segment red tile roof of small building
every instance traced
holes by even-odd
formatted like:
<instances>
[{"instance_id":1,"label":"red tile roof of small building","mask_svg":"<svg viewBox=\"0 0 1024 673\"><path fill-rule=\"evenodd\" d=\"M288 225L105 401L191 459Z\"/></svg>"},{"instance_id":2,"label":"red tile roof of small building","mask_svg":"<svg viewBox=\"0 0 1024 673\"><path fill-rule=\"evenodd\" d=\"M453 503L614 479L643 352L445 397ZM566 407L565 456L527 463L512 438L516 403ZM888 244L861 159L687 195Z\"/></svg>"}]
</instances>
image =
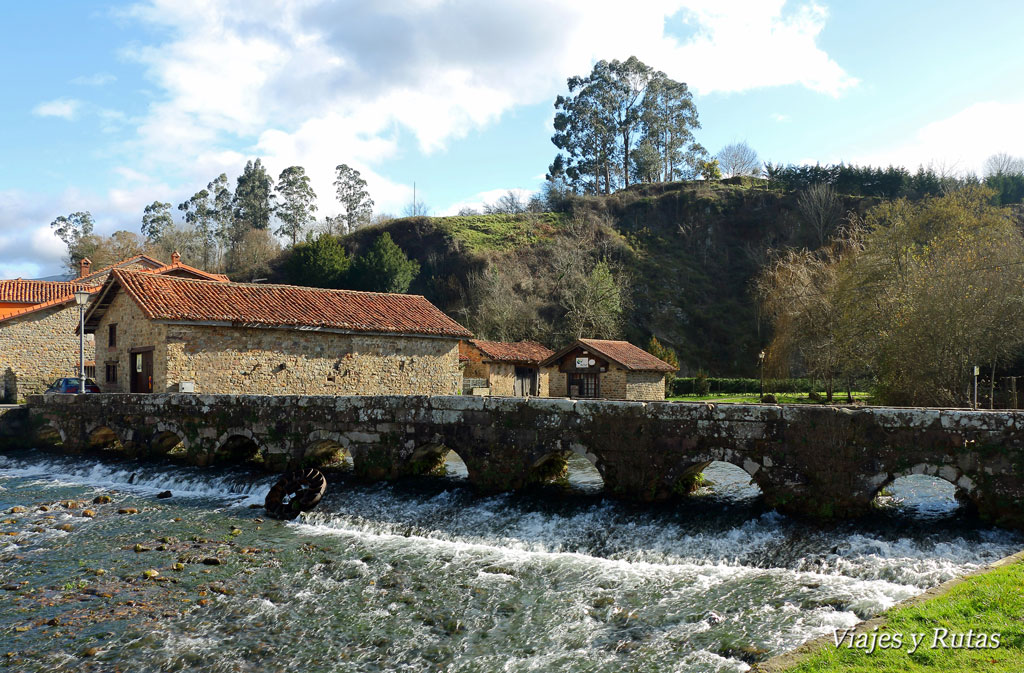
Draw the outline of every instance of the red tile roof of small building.
<instances>
[{"instance_id":1,"label":"red tile roof of small building","mask_svg":"<svg viewBox=\"0 0 1024 673\"><path fill-rule=\"evenodd\" d=\"M476 347L491 361L530 364L538 364L552 355L553 351L538 343L530 341L510 342L498 342L475 339L471 339L469 343Z\"/></svg>"},{"instance_id":2,"label":"red tile roof of small building","mask_svg":"<svg viewBox=\"0 0 1024 673\"><path fill-rule=\"evenodd\" d=\"M104 294L115 285L124 288L148 318L159 320L204 323L229 323L236 326L323 328L362 332L376 332L457 337L470 337L471 333L446 315L422 296L336 290L295 286L215 282L115 269L104 287ZM87 321L97 322L91 316L103 298L91 308Z\"/></svg>"},{"instance_id":3,"label":"red tile roof of small building","mask_svg":"<svg viewBox=\"0 0 1024 673\"><path fill-rule=\"evenodd\" d=\"M624 341L589 339L578 339L545 360L541 364L545 366L552 364L577 347L582 347L615 362L629 370L638 371L656 371L671 372L677 369L646 351L628 342Z\"/></svg>"},{"instance_id":4,"label":"red tile roof of small building","mask_svg":"<svg viewBox=\"0 0 1024 673\"><path fill-rule=\"evenodd\" d=\"M69 294L57 297L48 301L29 306L0 318L1 323L32 313L69 303L75 300L74 292L83 289L93 295L100 291L101 286L90 286L79 286ZM71 286L71 283L66 284Z\"/></svg>"},{"instance_id":5,"label":"red tile roof of small building","mask_svg":"<svg viewBox=\"0 0 1024 673\"><path fill-rule=\"evenodd\" d=\"M114 269L119 268L137 262L144 262L150 264L153 269L166 266L164 262L145 254L138 254L89 273L76 279L75 282L95 282L97 281L102 282L105 278L101 279L97 277L107 274Z\"/></svg>"},{"instance_id":6,"label":"red tile roof of small building","mask_svg":"<svg viewBox=\"0 0 1024 673\"><path fill-rule=\"evenodd\" d=\"M25 280L20 278L12 280L0 280L0 302L15 303L42 303L47 302L70 295L80 289L89 289L90 285L74 282L58 281Z\"/></svg>"}]
</instances>

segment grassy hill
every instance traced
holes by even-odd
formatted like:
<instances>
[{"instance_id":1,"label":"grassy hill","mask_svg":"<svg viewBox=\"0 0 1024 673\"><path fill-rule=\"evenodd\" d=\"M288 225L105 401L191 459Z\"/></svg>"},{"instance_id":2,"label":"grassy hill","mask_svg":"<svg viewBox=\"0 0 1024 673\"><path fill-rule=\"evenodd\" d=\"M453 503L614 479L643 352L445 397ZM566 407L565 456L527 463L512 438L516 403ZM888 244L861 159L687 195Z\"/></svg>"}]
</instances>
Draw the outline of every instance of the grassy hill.
<instances>
[{"instance_id":1,"label":"grassy hill","mask_svg":"<svg viewBox=\"0 0 1024 673\"><path fill-rule=\"evenodd\" d=\"M743 178L711 183L674 183L635 186L606 197L572 197L564 213L403 218L362 229L342 239L351 254L360 254L385 230L408 255L421 263L421 272L408 291L423 294L459 321L470 322L475 299L473 281L497 267L522 271L510 292L522 297L528 295L539 316L537 333L525 334L557 346L558 335L544 331L543 325L557 318L558 307L546 303L558 278L552 277L552 254L571 220L585 219L595 228L606 251L628 275L631 300L622 335L635 343L645 344L652 334L677 352L685 372L701 368L716 375L754 375L758 353L769 339L758 318L750 283L768 259L770 250L794 246L818 247L817 234L801 222L794 194L772 189L762 180ZM843 209L863 214L877 198L845 197Z\"/></svg>"}]
</instances>

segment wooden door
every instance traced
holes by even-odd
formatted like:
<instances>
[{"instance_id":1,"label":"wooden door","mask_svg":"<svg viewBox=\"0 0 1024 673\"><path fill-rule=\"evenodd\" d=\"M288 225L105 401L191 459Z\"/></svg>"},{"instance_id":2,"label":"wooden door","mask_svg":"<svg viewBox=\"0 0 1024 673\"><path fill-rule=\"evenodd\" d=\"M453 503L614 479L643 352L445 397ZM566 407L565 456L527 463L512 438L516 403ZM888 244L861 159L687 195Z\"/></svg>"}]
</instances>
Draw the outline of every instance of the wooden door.
<instances>
[{"instance_id":1,"label":"wooden door","mask_svg":"<svg viewBox=\"0 0 1024 673\"><path fill-rule=\"evenodd\" d=\"M515 371L514 389L513 394L517 396L537 395L537 370L529 367L522 367L516 366Z\"/></svg>"},{"instance_id":2,"label":"wooden door","mask_svg":"<svg viewBox=\"0 0 1024 673\"><path fill-rule=\"evenodd\" d=\"M131 354L131 392L136 393L153 393L153 350L146 351Z\"/></svg>"}]
</instances>

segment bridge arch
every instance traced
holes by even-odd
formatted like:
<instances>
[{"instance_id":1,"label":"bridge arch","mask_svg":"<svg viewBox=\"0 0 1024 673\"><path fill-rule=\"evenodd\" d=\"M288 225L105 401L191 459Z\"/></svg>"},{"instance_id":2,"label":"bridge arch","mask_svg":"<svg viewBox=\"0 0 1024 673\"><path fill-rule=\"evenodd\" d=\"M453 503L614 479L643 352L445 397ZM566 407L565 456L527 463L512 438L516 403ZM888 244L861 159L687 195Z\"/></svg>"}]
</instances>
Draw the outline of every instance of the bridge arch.
<instances>
[{"instance_id":1,"label":"bridge arch","mask_svg":"<svg viewBox=\"0 0 1024 673\"><path fill-rule=\"evenodd\" d=\"M100 421L92 425L86 432L86 446L90 449L94 450L99 449L108 449L123 450L123 446L119 435L109 424L104 421Z\"/></svg>"},{"instance_id":2,"label":"bridge arch","mask_svg":"<svg viewBox=\"0 0 1024 673\"><path fill-rule=\"evenodd\" d=\"M222 460L232 462L242 462L259 459L263 448L254 433L247 428L234 428L221 434L216 443L216 447L211 460L215 462Z\"/></svg>"},{"instance_id":3,"label":"bridge arch","mask_svg":"<svg viewBox=\"0 0 1024 673\"><path fill-rule=\"evenodd\" d=\"M177 425L161 421L157 423L148 444L150 453L160 456L166 455L176 450L179 445L184 452L188 453L191 447L187 434L182 431Z\"/></svg>"},{"instance_id":4,"label":"bridge arch","mask_svg":"<svg viewBox=\"0 0 1024 673\"><path fill-rule=\"evenodd\" d=\"M956 465L927 463L918 463L908 468L888 473L887 477L871 493L871 500L875 503L899 480L909 477L919 476L932 478L946 483L952 486L954 498L962 506L973 508L977 506L978 497L976 485L972 479L968 476Z\"/></svg>"},{"instance_id":5,"label":"bridge arch","mask_svg":"<svg viewBox=\"0 0 1024 673\"><path fill-rule=\"evenodd\" d=\"M35 435L35 440L44 446L49 447L61 447L66 446L67 436L63 428L55 422L51 421L47 421L36 430Z\"/></svg>"},{"instance_id":6,"label":"bridge arch","mask_svg":"<svg viewBox=\"0 0 1024 673\"><path fill-rule=\"evenodd\" d=\"M535 484L551 482L576 483L585 488L603 490L608 480L606 473L607 465L598 454L581 444L572 443L565 447L560 441L557 446L546 447L532 456L526 477L526 484Z\"/></svg>"},{"instance_id":7,"label":"bridge arch","mask_svg":"<svg viewBox=\"0 0 1024 673\"><path fill-rule=\"evenodd\" d=\"M672 476L670 488L675 495L688 495L701 486L702 481L701 476L706 469L714 463L721 463L733 466L741 470L749 476L751 484L756 486L764 495L771 486L771 479L764 465L742 452L728 447L713 447L687 456Z\"/></svg>"},{"instance_id":8,"label":"bridge arch","mask_svg":"<svg viewBox=\"0 0 1024 673\"><path fill-rule=\"evenodd\" d=\"M303 444L300 461L304 466L319 467L336 462L340 459L350 468L353 464L353 458L348 449L350 441L340 433L327 430L316 430L309 435Z\"/></svg>"}]
</instances>

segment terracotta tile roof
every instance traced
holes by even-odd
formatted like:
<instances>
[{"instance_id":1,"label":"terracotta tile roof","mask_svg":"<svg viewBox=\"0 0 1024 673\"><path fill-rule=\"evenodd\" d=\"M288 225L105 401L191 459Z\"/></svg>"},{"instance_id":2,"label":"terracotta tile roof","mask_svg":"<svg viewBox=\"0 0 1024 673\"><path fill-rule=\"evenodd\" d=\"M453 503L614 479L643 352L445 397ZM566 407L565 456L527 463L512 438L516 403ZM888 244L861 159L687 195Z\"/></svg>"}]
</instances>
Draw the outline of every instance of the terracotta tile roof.
<instances>
[{"instance_id":1,"label":"terracotta tile roof","mask_svg":"<svg viewBox=\"0 0 1024 673\"><path fill-rule=\"evenodd\" d=\"M124 259L95 271L92 271L88 274L75 279L76 282L95 283L101 283L106 279L99 276L104 276L114 269L137 262L143 262L149 264L153 268L158 268L166 266L164 262L145 254L139 254L128 258Z\"/></svg>"},{"instance_id":2,"label":"terracotta tile roof","mask_svg":"<svg viewBox=\"0 0 1024 673\"><path fill-rule=\"evenodd\" d=\"M477 348L489 359L493 361L530 364L538 364L552 355L553 351L538 343L530 341L512 342L498 342L475 339L471 339L470 343Z\"/></svg>"},{"instance_id":3,"label":"terracotta tile roof","mask_svg":"<svg viewBox=\"0 0 1024 673\"><path fill-rule=\"evenodd\" d=\"M148 273L160 275L168 275L178 271L184 271L200 278L200 279L213 280L220 282L230 282L228 275L220 274L210 273L183 263L179 263L166 265L152 269L138 270Z\"/></svg>"},{"instance_id":4,"label":"terracotta tile roof","mask_svg":"<svg viewBox=\"0 0 1024 673\"><path fill-rule=\"evenodd\" d=\"M333 290L283 285L230 283L188 279L150 273L114 269L104 288L104 296L115 285L125 289L150 319L205 323L230 323L237 326L324 328L369 332L465 337L473 336L469 331L451 319L422 296ZM87 317L87 331L98 322L97 309L108 303L105 296L94 303Z\"/></svg>"},{"instance_id":5,"label":"terracotta tile roof","mask_svg":"<svg viewBox=\"0 0 1024 673\"><path fill-rule=\"evenodd\" d=\"M0 323L38 311L46 310L53 307L72 302L75 300L74 293L78 289L84 289L94 295L100 291L101 286L78 286L69 293L63 296L59 296L51 300L28 307L0 318ZM75 285L70 282L65 285ZM76 325L76 334L78 329Z\"/></svg>"},{"instance_id":6,"label":"terracotta tile roof","mask_svg":"<svg viewBox=\"0 0 1024 673\"><path fill-rule=\"evenodd\" d=\"M17 279L13 280L0 280L0 302L23 303L42 303L70 295L81 288L89 289L89 285L74 282L58 281L47 281Z\"/></svg>"},{"instance_id":7,"label":"terracotta tile roof","mask_svg":"<svg viewBox=\"0 0 1024 673\"><path fill-rule=\"evenodd\" d=\"M629 370L638 371L658 371L669 372L676 371L676 368L628 342L624 341L588 339L579 339L562 349L540 364L546 366L552 364L577 347L581 347L603 356L615 362Z\"/></svg>"}]
</instances>

